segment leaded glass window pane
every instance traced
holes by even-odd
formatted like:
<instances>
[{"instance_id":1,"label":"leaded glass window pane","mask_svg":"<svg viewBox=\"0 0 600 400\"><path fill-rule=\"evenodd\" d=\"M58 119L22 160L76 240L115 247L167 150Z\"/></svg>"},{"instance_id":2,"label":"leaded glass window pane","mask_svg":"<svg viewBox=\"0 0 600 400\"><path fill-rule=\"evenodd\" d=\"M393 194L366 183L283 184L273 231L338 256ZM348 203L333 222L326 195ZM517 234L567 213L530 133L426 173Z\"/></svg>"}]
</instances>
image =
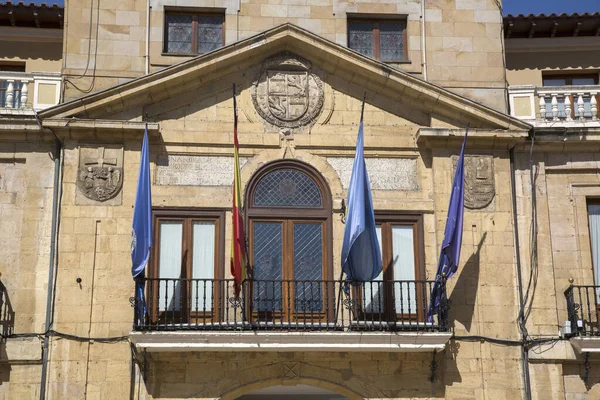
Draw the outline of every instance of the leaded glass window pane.
<instances>
[{"instance_id":1,"label":"leaded glass window pane","mask_svg":"<svg viewBox=\"0 0 600 400\"><path fill-rule=\"evenodd\" d=\"M306 174L298 170L289 168L281 168L268 173L258 183L253 196L253 205L260 207L322 207L321 193L316 183Z\"/></svg>"},{"instance_id":2,"label":"leaded glass window pane","mask_svg":"<svg viewBox=\"0 0 600 400\"><path fill-rule=\"evenodd\" d=\"M198 19L198 49L197 47L198 54L203 54L222 47L223 41L223 30L222 26L223 20L223 16L199 16Z\"/></svg>"},{"instance_id":3,"label":"leaded glass window pane","mask_svg":"<svg viewBox=\"0 0 600 400\"><path fill-rule=\"evenodd\" d=\"M166 36L166 51L169 53L192 53L193 16L189 15L167 15L166 18L167 31Z\"/></svg>"},{"instance_id":4,"label":"leaded glass window pane","mask_svg":"<svg viewBox=\"0 0 600 400\"><path fill-rule=\"evenodd\" d=\"M254 270L254 299L253 306L254 310L265 312L273 312L282 310L282 283L283 237L283 224L280 222L253 222L253 236L254 244L253 248Z\"/></svg>"},{"instance_id":5,"label":"leaded glass window pane","mask_svg":"<svg viewBox=\"0 0 600 400\"><path fill-rule=\"evenodd\" d=\"M373 57L373 34L374 24L370 22L348 22L348 47L368 57Z\"/></svg>"},{"instance_id":6,"label":"leaded glass window pane","mask_svg":"<svg viewBox=\"0 0 600 400\"><path fill-rule=\"evenodd\" d=\"M295 291L295 308L297 312L319 312L323 310L323 284L318 281L322 280L323 268L322 264L323 258L323 248L322 223L294 223L294 269Z\"/></svg>"},{"instance_id":7,"label":"leaded glass window pane","mask_svg":"<svg viewBox=\"0 0 600 400\"><path fill-rule=\"evenodd\" d=\"M387 23L379 23L380 37L380 59L383 61L396 61L404 59L404 36L405 24L402 22L393 22Z\"/></svg>"}]
</instances>

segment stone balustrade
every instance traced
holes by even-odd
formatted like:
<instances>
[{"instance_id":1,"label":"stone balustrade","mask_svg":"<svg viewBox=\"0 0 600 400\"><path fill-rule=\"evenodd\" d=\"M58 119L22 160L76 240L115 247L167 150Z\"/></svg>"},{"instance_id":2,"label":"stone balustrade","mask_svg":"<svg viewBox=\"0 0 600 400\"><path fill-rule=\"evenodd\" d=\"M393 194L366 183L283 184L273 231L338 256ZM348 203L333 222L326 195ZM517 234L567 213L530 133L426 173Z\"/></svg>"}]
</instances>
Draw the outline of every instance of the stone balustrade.
<instances>
[{"instance_id":1,"label":"stone balustrade","mask_svg":"<svg viewBox=\"0 0 600 400\"><path fill-rule=\"evenodd\" d=\"M61 79L60 74L48 73L39 73L34 74L19 72L5 72L0 72L0 113L6 113L15 110L29 109L40 110L56 105L60 101L61 83Z\"/></svg>"},{"instance_id":2,"label":"stone balustrade","mask_svg":"<svg viewBox=\"0 0 600 400\"><path fill-rule=\"evenodd\" d=\"M510 109L511 115L529 122L535 125L541 125L550 123L562 125L589 124L600 124L598 108L598 95L600 91L600 85L591 85L589 86L551 86L547 87L527 86L510 86L509 91Z\"/></svg>"}]
</instances>

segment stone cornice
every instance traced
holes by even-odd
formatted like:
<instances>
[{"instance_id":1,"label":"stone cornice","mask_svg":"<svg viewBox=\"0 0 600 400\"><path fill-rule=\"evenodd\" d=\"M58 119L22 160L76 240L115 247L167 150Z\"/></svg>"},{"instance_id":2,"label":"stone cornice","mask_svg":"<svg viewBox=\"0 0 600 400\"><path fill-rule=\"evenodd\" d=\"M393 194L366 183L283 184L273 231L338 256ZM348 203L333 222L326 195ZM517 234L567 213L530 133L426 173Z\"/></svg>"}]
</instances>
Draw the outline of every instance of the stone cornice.
<instances>
[{"instance_id":1,"label":"stone cornice","mask_svg":"<svg viewBox=\"0 0 600 400\"><path fill-rule=\"evenodd\" d=\"M364 85L366 89L394 100L412 101L416 109L421 109L425 112L444 116L460 124L470 122L473 127L529 130L529 125L524 122L401 71L369 58L291 24L285 24L201 56L191 59L131 81L48 109L41 113L43 118L61 118L73 116L101 117L118 111L124 107L151 101L155 102L219 78L225 74L240 71L242 62L252 58L262 59L279 51L290 51L323 64L323 69L335 74L344 72L353 82Z\"/></svg>"},{"instance_id":2,"label":"stone cornice","mask_svg":"<svg viewBox=\"0 0 600 400\"><path fill-rule=\"evenodd\" d=\"M518 131L470 129L467 140L469 148L507 149L525 141L528 137L528 131ZM459 147L464 139L465 129L431 128L421 128L418 132L416 137L417 145L430 148L449 147Z\"/></svg>"}]
</instances>

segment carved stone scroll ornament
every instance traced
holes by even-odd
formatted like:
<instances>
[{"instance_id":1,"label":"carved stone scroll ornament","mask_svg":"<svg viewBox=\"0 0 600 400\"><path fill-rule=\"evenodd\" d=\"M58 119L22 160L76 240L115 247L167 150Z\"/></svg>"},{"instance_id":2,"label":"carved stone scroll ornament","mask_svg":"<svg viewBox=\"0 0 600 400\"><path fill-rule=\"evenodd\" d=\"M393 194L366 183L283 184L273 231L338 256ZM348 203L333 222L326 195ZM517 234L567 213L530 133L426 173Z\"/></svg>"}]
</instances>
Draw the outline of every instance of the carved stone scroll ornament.
<instances>
[{"instance_id":1,"label":"carved stone scroll ornament","mask_svg":"<svg viewBox=\"0 0 600 400\"><path fill-rule=\"evenodd\" d=\"M495 188L493 164L493 158L490 156L465 156L464 166L465 168L465 182L464 203L466 208L473 209L481 209L487 207L492 201L495 195ZM453 156L454 171L455 170L458 158Z\"/></svg>"},{"instance_id":2,"label":"carved stone scroll ornament","mask_svg":"<svg viewBox=\"0 0 600 400\"><path fill-rule=\"evenodd\" d=\"M116 196L122 188L123 178L122 160L115 154L106 154L112 152L117 152L120 150L112 149L106 149L102 147L97 149L83 148L80 149L80 160L77 179L77 187L82 194L89 199L100 202L103 202Z\"/></svg>"},{"instance_id":3,"label":"carved stone scroll ornament","mask_svg":"<svg viewBox=\"0 0 600 400\"><path fill-rule=\"evenodd\" d=\"M312 126L323 109L324 95L323 84L319 77L312 72L312 67L310 62L291 53L284 52L267 59L264 63L258 78L253 84L252 93L252 99L257 112L266 122L274 127L293 129Z\"/></svg>"}]
</instances>

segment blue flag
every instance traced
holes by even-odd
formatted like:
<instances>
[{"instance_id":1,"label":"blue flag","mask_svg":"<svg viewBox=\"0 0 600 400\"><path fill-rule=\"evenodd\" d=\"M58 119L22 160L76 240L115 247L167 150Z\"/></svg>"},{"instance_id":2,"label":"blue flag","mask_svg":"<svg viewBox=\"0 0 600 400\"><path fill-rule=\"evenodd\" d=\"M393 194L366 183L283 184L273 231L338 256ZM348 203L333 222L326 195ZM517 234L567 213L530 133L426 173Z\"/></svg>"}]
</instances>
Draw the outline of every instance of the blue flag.
<instances>
[{"instance_id":1,"label":"blue flag","mask_svg":"<svg viewBox=\"0 0 600 400\"><path fill-rule=\"evenodd\" d=\"M429 322L433 322L433 314L437 312L444 295L442 288L442 279L450 279L456 272L459 265L463 231L464 199L464 156L466 141L468 133L468 128L467 128L456 168L449 205L448 212L440 256L437 269L434 287L432 291L428 317Z\"/></svg>"},{"instance_id":2,"label":"blue flag","mask_svg":"<svg viewBox=\"0 0 600 400\"><path fill-rule=\"evenodd\" d=\"M374 280L382 272L382 265L381 254L377 237L373 206L368 175L364 158L364 143L363 122L361 116L355 156L348 194L348 212L345 227L342 251L342 269L350 282L362 282Z\"/></svg>"},{"instance_id":3,"label":"blue flag","mask_svg":"<svg viewBox=\"0 0 600 400\"><path fill-rule=\"evenodd\" d=\"M137 306L136 310L138 320L146 314L146 309L144 297L144 284L145 280L144 271L150 255L150 249L152 245L152 212L151 193L150 170L149 148L148 139L148 130L146 124L142 146L138 179L133 219L131 248L132 254L132 275L136 283L135 293Z\"/></svg>"}]
</instances>

